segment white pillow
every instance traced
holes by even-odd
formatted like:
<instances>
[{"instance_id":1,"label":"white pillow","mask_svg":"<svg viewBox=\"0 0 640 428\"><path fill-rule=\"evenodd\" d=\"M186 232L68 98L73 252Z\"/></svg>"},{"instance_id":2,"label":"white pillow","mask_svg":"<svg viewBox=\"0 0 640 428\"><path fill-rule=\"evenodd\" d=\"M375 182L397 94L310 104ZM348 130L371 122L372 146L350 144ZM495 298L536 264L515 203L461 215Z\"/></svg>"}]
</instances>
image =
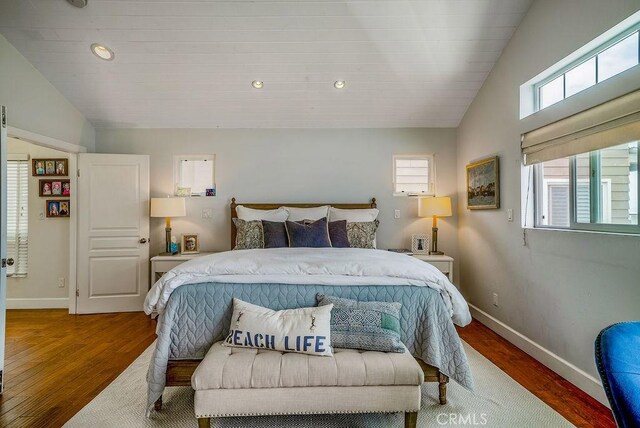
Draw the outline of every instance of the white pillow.
<instances>
[{"instance_id":1,"label":"white pillow","mask_svg":"<svg viewBox=\"0 0 640 428\"><path fill-rule=\"evenodd\" d=\"M379 209L342 209L331 207L329 211L329 222L345 220L349 223L356 222L370 222L375 221L379 213Z\"/></svg>"},{"instance_id":2,"label":"white pillow","mask_svg":"<svg viewBox=\"0 0 640 428\"><path fill-rule=\"evenodd\" d=\"M327 206L305 208L287 207L288 206L280 207L288 212L288 221L295 221L308 220L315 221L328 216L329 208L328 204Z\"/></svg>"},{"instance_id":3,"label":"white pillow","mask_svg":"<svg viewBox=\"0 0 640 428\"><path fill-rule=\"evenodd\" d=\"M273 210L266 210L254 209L238 205L236 208L237 215L239 219L247 221L266 220L266 221L283 222L287 220L288 212L281 207L277 209Z\"/></svg>"},{"instance_id":4,"label":"white pillow","mask_svg":"<svg viewBox=\"0 0 640 428\"><path fill-rule=\"evenodd\" d=\"M229 334L223 343L224 346L236 347L259 348L316 355L333 356L330 337L330 325L332 304L325 306L275 311L234 298L233 303L234 307Z\"/></svg>"}]
</instances>

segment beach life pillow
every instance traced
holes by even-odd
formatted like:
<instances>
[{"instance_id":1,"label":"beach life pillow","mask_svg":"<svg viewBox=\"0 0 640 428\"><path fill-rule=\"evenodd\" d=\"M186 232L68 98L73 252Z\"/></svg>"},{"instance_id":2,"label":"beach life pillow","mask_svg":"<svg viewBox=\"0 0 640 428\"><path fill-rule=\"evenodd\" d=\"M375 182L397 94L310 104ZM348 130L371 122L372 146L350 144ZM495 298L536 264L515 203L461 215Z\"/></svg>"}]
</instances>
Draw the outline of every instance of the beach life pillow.
<instances>
[{"instance_id":1,"label":"beach life pillow","mask_svg":"<svg viewBox=\"0 0 640 428\"><path fill-rule=\"evenodd\" d=\"M401 303L393 302L358 301L330 296L318 293L316 297L319 307L326 305L333 306L331 318L331 345L336 348L344 348L388 352L403 353L405 349L400 337L400 317Z\"/></svg>"},{"instance_id":2,"label":"beach life pillow","mask_svg":"<svg viewBox=\"0 0 640 428\"><path fill-rule=\"evenodd\" d=\"M333 356L331 344L330 328L332 303L324 306L276 311L233 298L233 311L229 333L223 343L225 346L264 349L324 356Z\"/></svg>"}]
</instances>

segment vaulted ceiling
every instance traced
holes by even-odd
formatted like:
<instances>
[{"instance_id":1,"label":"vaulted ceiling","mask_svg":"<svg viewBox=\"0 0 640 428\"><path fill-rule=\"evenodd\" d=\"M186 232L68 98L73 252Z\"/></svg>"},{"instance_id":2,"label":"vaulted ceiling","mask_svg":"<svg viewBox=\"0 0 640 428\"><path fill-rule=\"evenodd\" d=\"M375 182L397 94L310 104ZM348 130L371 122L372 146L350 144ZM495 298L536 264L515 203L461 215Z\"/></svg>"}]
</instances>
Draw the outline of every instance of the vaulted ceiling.
<instances>
[{"instance_id":1,"label":"vaulted ceiling","mask_svg":"<svg viewBox=\"0 0 640 428\"><path fill-rule=\"evenodd\" d=\"M384 0L325 1L315 0L240 1L182 0L90 0L84 9L73 7L65 0L0 0L0 32L97 127L222 128L456 127L529 7L532 0L426 0L422 1ZM114 50L116 59L107 63L91 55L90 44L98 42ZM250 83L255 80L264 81L263 89L254 89ZM336 80L347 81L344 89L333 88Z\"/></svg>"}]
</instances>

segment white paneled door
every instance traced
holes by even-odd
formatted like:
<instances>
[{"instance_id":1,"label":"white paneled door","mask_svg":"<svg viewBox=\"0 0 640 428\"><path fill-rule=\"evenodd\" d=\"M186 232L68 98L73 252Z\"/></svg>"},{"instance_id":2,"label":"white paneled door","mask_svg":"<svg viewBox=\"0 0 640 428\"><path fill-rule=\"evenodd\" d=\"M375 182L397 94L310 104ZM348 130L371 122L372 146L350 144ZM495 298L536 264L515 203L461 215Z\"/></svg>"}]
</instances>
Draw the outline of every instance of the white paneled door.
<instances>
[{"instance_id":1,"label":"white paneled door","mask_svg":"<svg viewBox=\"0 0 640 428\"><path fill-rule=\"evenodd\" d=\"M78 187L78 232L78 280L77 313L96 313L141 311L149 283L149 156L143 155L80 154L78 164L79 168Z\"/></svg>"}]
</instances>

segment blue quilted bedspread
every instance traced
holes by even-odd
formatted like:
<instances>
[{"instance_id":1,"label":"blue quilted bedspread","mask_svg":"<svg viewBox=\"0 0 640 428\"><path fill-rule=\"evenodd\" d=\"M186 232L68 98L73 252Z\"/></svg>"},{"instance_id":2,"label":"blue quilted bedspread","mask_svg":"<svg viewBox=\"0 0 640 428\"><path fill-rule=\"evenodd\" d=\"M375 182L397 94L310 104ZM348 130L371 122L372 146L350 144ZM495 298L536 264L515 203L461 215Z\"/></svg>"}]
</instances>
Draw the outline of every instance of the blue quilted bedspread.
<instances>
[{"instance_id":1,"label":"blue quilted bedspread","mask_svg":"<svg viewBox=\"0 0 640 428\"><path fill-rule=\"evenodd\" d=\"M148 373L148 409L162 395L165 385L167 364L169 359L184 359L203 358L212 344L224 339L229 330L232 311L232 301L234 297L275 310L316 306L316 294L319 293L363 301L375 301L398 302L402 303L401 318L402 340L412 354L433 366L468 389L472 389L473 383L466 356L452 320L438 291L427 287L405 286L336 286L318 285L205 283L180 286L173 292L163 313L159 319L158 338Z\"/></svg>"}]
</instances>

